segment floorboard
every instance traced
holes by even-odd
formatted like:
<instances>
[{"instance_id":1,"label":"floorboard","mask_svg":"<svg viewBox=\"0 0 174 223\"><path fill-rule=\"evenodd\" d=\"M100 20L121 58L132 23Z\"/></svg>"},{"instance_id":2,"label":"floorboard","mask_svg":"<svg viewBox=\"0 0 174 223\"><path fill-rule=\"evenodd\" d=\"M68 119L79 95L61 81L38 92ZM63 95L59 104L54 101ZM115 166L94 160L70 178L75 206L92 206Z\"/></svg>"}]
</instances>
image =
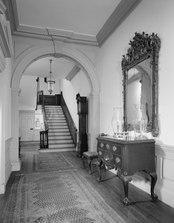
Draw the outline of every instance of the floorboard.
<instances>
[{"instance_id":1,"label":"floorboard","mask_svg":"<svg viewBox=\"0 0 174 223\"><path fill-rule=\"evenodd\" d=\"M98 174L96 170L94 170L93 174L89 175L87 171L83 167L81 158L77 157L76 152L63 152L63 154L73 165L88 181L100 194L104 198L105 202L111 206L127 223L174 223L174 209L160 201L154 202L150 201L150 195L130 184L129 197L132 202L130 206L126 206L122 203L123 195L123 187L122 183L118 177L114 174L108 171L103 171L102 176L103 181L99 183L96 179ZM6 200L7 195L13 182L14 176L21 173L25 174L32 173L34 168L35 162L33 157L39 153L39 146L27 144L21 147L21 171L12 173L6 187L6 193L0 196L0 216L1 216Z\"/></svg>"}]
</instances>

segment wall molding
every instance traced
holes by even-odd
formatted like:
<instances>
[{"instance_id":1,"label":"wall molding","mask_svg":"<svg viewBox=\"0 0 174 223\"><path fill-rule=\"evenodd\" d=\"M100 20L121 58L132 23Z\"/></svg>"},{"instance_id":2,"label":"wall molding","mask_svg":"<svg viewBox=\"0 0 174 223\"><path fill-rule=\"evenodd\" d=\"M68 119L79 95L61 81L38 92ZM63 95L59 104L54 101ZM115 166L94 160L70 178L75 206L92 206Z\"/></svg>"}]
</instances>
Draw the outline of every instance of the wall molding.
<instances>
[{"instance_id":1,"label":"wall molding","mask_svg":"<svg viewBox=\"0 0 174 223\"><path fill-rule=\"evenodd\" d=\"M108 38L121 24L130 14L138 5L139 4L140 4L142 0L134 0L128 1L126 0L122 0L116 8L109 18L105 23L101 29L96 36L97 41L99 45L100 46L104 45L103 44Z\"/></svg>"},{"instance_id":2,"label":"wall molding","mask_svg":"<svg viewBox=\"0 0 174 223\"><path fill-rule=\"evenodd\" d=\"M5 14L6 8L6 7L2 1L3 0L0 0L0 12L1 14Z\"/></svg>"},{"instance_id":3,"label":"wall molding","mask_svg":"<svg viewBox=\"0 0 174 223\"><path fill-rule=\"evenodd\" d=\"M174 186L174 176L173 172L174 166L174 146L172 146L161 144L156 144L155 153L156 151L157 170L157 174L158 178L156 187L156 191L160 200L169 205L173 207L174 207L174 194L173 190Z\"/></svg>"},{"instance_id":4,"label":"wall molding","mask_svg":"<svg viewBox=\"0 0 174 223\"><path fill-rule=\"evenodd\" d=\"M65 78L66 80L71 81L81 69L80 68L79 66L75 65L68 74Z\"/></svg>"},{"instance_id":5,"label":"wall molding","mask_svg":"<svg viewBox=\"0 0 174 223\"><path fill-rule=\"evenodd\" d=\"M156 162L157 182L155 186L155 192L158 196L158 199L165 203L174 208L174 193L173 189L174 187L174 176L173 172L174 166L174 146L170 146L162 144L157 144L157 142L155 146ZM146 182L143 177L140 177L136 178L135 176L135 180L131 183L135 186L141 189L150 195L150 182Z\"/></svg>"},{"instance_id":6,"label":"wall molding","mask_svg":"<svg viewBox=\"0 0 174 223\"><path fill-rule=\"evenodd\" d=\"M61 30L49 29L49 32L53 39L63 41L67 43L74 43L88 45L96 46L100 46L104 43L114 30L116 30L118 27L128 16L137 6L142 0L132 0L130 1L126 0L122 0L100 30L99 31L96 36L80 34L72 31L66 30ZM17 7L16 0L6 0L7 13L7 17L9 20L11 25L12 33L15 36L27 37L48 40L46 39L50 40L50 36L48 34L46 30L47 27L43 28L34 27L30 26L25 26L20 24L17 11Z\"/></svg>"}]
</instances>

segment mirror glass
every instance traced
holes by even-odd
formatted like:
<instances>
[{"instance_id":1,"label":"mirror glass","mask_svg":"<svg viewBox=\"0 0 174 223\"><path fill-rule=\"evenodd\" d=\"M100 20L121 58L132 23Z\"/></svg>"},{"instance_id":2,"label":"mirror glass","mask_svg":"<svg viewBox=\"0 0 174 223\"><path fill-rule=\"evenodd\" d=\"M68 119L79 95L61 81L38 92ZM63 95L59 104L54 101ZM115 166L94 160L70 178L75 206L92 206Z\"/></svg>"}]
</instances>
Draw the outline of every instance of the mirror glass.
<instances>
[{"instance_id":1,"label":"mirror glass","mask_svg":"<svg viewBox=\"0 0 174 223\"><path fill-rule=\"evenodd\" d=\"M127 51L127 54L123 55L122 61L123 81L123 110L124 114L123 118L124 124L124 131L131 130L135 129L135 123L138 120L146 120L145 132L151 132L153 136L157 137L159 133L158 118L158 63L160 44L160 40L157 34L153 33L150 35L144 33L135 33L135 35L129 44L130 46Z\"/></svg>"},{"instance_id":2,"label":"mirror glass","mask_svg":"<svg viewBox=\"0 0 174 223\"><path fill-rule=\"evenodd\" d=\"M150 57L132 68L128 70L127 93L127 121L129 128L129 129L133 129L133 126L137 118L137 114L136 110L138 106L142 108L142 115L147 121L147 125L149 125L152 121L152 92L151 88L152 84L152 77L150 63Z\"/></svg>"}]
</instances>

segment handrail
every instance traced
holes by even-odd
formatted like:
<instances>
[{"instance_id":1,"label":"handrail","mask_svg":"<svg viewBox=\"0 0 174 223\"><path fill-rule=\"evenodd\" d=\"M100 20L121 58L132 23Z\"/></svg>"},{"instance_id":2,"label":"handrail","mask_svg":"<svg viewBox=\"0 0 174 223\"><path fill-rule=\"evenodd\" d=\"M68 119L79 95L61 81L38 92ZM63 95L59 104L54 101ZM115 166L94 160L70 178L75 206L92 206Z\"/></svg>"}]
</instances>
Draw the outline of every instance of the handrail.
<instances>
[{"instance_id":1,"label":"handrail","mask_svg":"<svg viewBox=\"0 0 174 223\"><path fill-rule=\"evenodd\" d=\"M48 126L46 114L45 109L45 102L47 105L47 97L46 99L42 91L38 91L37 94L37 105L41 105L42 107L42 112L43 116L44 124L45 129L42 131L40 131L40 148L47 148L49 147L48 134L48 130L49 132ZM62 91L60 95L55 95L56 103L56 104L61 106L67 122L70 131L71 137L72 135L73 142L76 148L77 144L77 129L71 115L63 97L62 93Z\"/></svg>"},{"instance_id":2,"label":"handrail","mask_svg":"<svg viewBox=\"0 0 174 223\"><path fill-rule=\"evenodd\" d=\"M77 129L71 115L67 106L63 97L62 92L61 94L61 103L60 103L64 114L67 121L70 132L74 143L75 147L77 146Z\"/></svg>"},{"instance_id":3,"label":"handrail","mask_svg":"<svg viewBox=\"0 0 174 223\"><path fill-rule=\"evenodd\" d=\"M42 108L43 117L44 121L45 131L48 130L48 125L46 115L45 109L45 105L43 103Z\"/></svg>"},{"instance_id":4,"label":"handrail","mask_svg":"<svg viewBox=\"0 0 174 223\"><path fill-rule=\"evenodd\" d=\"M41 105L43 102L43 91L41 90L42 91L37 91L36 104L36 108L37 106L37 105Z\"/></svg>"},{"instance_id":5,"label":"handrail","mask_svg":"<svg viewBox=\"0 0 174 223\"><path fill-rule=\"evenodd\" d=\"M41 131L40 132L40 148L48 148L49 145L48 140L48 130L49 132L48 125L46 116L45 107L44 100L44 96L43 91L40 91L41 95L41 97L40 96L39 101L42 105L42 111L44 123L45 130ZM41 102L40 100L41 99Z\"/></svg>"}]
</instances>

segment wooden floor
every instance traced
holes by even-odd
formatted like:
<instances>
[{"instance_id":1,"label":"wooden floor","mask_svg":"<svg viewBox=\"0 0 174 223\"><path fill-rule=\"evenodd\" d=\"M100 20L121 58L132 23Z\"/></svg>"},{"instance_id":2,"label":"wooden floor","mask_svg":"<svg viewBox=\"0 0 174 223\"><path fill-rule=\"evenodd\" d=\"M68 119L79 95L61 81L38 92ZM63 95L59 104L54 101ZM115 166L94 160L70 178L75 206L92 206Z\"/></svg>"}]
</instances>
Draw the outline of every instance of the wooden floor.
<instances>
[{"instance_id":1,"label":"wooden floor","mask_svg":"<svg viewBox=\"0 0 174 223\"><path fill-rule=\"evenodd\" d=\"M102 176L104 180L100 183L96 181L97 175L97 171L94 170L93 174L89 175L83 167L81 158L78 158L75 152L64 152L65 157L70 160L76 168L100 194L111 207L128 223L174 223L174 209L163 203L159 201L155 202L151 202L150 197L148 194L138 189L132 185L130 185L129 193L129 197L132 202L131 205L127 206L123 205L122 201L123 197L123 186L121 181L113 174L108 171L106 172L104 171ZM34 145L26 145L21 148L21 172L25 174L26 173L32 173L33 167L33 156L39 153L38 147ZM7 185L6 194L0 196L0 223L1 223L1 216L6 200L6 196L13 182L14 176L19 172L13 172L11 176Z\"/></svg>"}]
</instances>

